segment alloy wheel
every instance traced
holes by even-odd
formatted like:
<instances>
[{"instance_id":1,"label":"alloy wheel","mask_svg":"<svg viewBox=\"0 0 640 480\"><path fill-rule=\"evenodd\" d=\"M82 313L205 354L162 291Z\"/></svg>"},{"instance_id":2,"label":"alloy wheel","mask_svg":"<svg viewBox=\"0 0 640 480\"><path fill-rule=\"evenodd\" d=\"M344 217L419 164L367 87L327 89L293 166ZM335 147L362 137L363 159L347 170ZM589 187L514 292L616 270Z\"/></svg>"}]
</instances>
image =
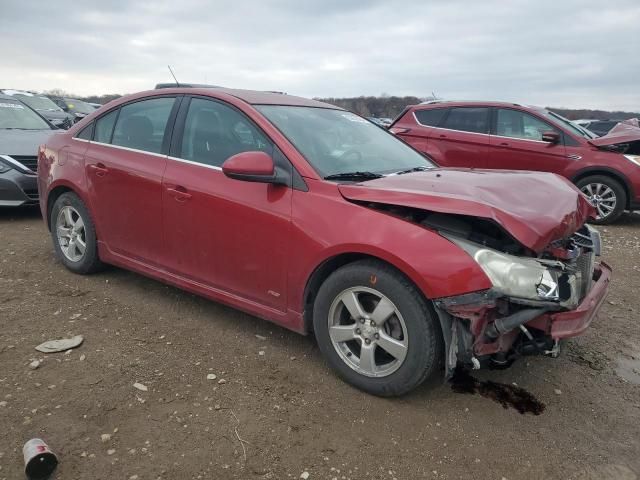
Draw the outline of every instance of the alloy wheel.
<instances>
[{"instance_id":1,"label":"alloy wheel","mask_svg":"<svg viewBox=\"0 0 640 480\"><path fill-rule=\"evenodd\" d=\"M84 221L76 209L68 205L61 208L56 219L56 232L58 243L62 252L67 259L73 262L81 261L86 251L86 235Z\"/></svg>"},{"instance_id":2,"label":"alloy wheel","mask_svg":"<svg viewBox=\"0 0 640 480\"><path fill-rule=\"evenodd\" d=\"M377 290L366 287L353 287L343 291L333 301L329 311L328 321L329 335L333 346L343 361L351 368L364 376L373 377L385 377L396 371L403 363L408 351L408 332L403 318L396 306L387 297Z\"/></svg>"},{"instance_id":3,"label":"alloy wheel","mask_svg":"<svg viewBox=\"0 0 640 480\"><path fill-rule=\"evenodd\" d=\"M615 210L617 203L617 196L613 189L607 185L602 183L590 183L583 186L581 190L588 198L591 203L597 210L597 220L601 220L609 216Z\"/></svg>"}]
</instances>

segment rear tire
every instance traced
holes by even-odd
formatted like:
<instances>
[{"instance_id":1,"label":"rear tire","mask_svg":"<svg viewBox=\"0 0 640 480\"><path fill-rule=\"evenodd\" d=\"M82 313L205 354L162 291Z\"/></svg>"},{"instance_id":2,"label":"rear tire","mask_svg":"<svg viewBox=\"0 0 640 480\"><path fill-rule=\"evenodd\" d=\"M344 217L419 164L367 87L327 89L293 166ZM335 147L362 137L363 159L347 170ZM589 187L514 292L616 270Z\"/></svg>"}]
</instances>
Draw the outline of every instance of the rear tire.
<instances>
[{"instance_id":1,"label":"rear tire","mask_svg":"<svg viewBox=\"0 0 640 480\"><path fill-rule=\"evenodd\" d=\"M595 224L610 224L619 218L624 212L627 202L627 196L624 187L616 180L611 177L604 175L594 175L583 178L576 183L577 187L586 195L597 210L598 217L589 222Z\"/></svg>"},{"instance_id":2,"label":"rear tire","mask_svg":"<svg viewBox=\"0 0 640 480\"><path fill-rule=\"evenodd\" d=\"M94 223L88 210L83 201L74 192L66 192L57 199L52 208L50 219L50 229L57 258L70 270L79 274L87 274L95 272L101 269L103 265L98 256L97 241Z\"/></svg>"},{"instance_id":3,"label":"rear tire","mask_svg":"<svg viewBox=\"0 0 640 480\"><path fill-rule=\"evenodd\" d=\"M380 396L400 396L414 389L436 372L441 364L443 352L443 338L434 310L418 289L404 275L380 261L364 260L346 265L333 272L321 286L314 303L313 320L314 330L319 347L327 362L342 379L365 392Z\"/></svg>"}]
</instances>

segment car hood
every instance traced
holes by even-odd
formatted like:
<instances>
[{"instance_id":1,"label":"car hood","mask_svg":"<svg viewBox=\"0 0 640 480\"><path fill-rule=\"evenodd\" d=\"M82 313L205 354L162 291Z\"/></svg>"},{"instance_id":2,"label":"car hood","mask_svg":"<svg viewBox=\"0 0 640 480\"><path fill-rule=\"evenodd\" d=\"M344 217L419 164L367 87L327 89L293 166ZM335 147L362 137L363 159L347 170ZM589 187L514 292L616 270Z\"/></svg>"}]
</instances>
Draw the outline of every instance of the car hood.
<instances>
[{"instance_id":1,"label":"car hood","mask_svg":"<svg viewBox=\"0 0 640 480\"><path fill-rule=\"evenodd\" d=\"M597 147L603 147L623 143L627 143L640 140L640 128L634 125L625 123L618 123L608 134L598 138L588 140L589 143Z\"/></svg>"},{"instance_id":2,"label":"car hood","mask_svg":"<svg viewBox=\"0 0 640 480\"><path fill-rule=\"evenodd\" d=\"M44 144L51 135L56 134L56 130L4 130L0 129L0 154L5 155L33 156L37 155L39 145Z\"/></svg>"},{"instance_id":3,"label":"car hood","mask_svg":"<svg viewBox=\"0 0 640 480\"><path fill-rule=\"evenodd\" d=\"M587 199L576 187L567 180L554 174L541 172L452 169L437 168L432 170L408 174L394 175L356 184L342 184L338 186L340 192L348 201L369 202L411 207L434 212L480 217L492 220L503 227L508 233L523 245L536 252L541 253L552 241L569 236L579 229L594 211Z\"/></svg>"}]
</instances>

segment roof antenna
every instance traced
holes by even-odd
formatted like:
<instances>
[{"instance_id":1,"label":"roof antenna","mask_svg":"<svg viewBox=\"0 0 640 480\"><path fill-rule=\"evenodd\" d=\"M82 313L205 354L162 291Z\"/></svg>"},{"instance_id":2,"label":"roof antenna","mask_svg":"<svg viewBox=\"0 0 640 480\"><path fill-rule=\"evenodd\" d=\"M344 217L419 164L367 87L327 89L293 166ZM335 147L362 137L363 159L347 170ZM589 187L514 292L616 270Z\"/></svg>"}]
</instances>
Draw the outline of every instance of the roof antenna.
<instances>
[{"instance_id":1,"label":"roof antenna","mask_svg":"<svg viewBox=\"0 0 640 480\"><path fill-rule=\"evenodd\" d=\"M168 65L168 68L175 81L177 87L180 87L180 85L170 65Z\"/></svg>"}]
</instances>

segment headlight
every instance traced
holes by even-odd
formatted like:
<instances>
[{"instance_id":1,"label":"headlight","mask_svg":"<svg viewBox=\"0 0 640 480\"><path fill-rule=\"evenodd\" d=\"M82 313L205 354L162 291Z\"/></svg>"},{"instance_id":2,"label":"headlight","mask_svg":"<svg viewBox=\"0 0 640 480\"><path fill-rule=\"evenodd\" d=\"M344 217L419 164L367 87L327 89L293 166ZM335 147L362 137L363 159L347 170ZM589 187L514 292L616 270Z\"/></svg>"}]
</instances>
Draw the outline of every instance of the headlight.
<instances>
[{"instance_id":1,"label":"headlight","mask_svg":"<svg viewBox=\"0 0 640 480\"><path fill-rule=\"evenodd\" d=\"M463 249L475 260L492 282L494 289L507 296L532 300L553 301L558 301L560 297L558 279L559 273L546 267L534 259L514 256L507 254L455 237L447 237Z\"/></svg>"},{"instance_id":2,"label":"headlight","mask_svg":"<svg viewBox=\"0 0 640 480\"><path fill-rule=\"evenodd\" d=\"M3 160L1 154L0 157L0 173L4 173L12 169L12 168L9 164L4 161Z\"/></svg>"},{"instance_id":3,"label":"headlight","mask_svg":"<svg viewBox=\"0 0 640 480\"><path fill-rule=\"evenodd\" d=\"M640 166L640 155L632 155L626 154L623 156L635 164L639 166Z\"/></svg>"}]
</instances>

